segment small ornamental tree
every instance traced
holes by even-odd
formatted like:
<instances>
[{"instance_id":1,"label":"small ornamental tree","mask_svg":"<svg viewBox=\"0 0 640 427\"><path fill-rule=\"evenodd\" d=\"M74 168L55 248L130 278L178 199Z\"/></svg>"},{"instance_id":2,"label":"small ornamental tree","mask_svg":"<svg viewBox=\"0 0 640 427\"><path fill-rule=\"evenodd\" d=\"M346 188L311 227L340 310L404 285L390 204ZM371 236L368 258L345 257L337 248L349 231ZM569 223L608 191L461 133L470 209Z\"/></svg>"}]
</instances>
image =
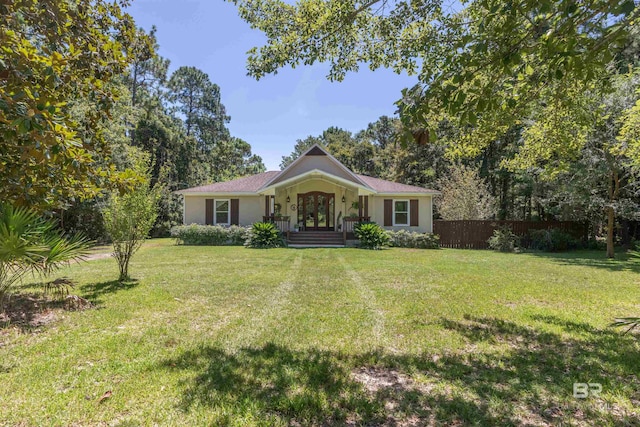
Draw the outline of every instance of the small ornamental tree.
<instances>
[{"instance_id":1,"label":"small ornamental tree","mask_svg":"<svg viewBox=\"0 0 640 427\"><path fill-rule=\"evenodd\" d=\"M138 173L143 179L126 194L112 193L102 211L106 231L113 244L113 257L117 260L119 268L119 280L123 281L129 278L128 270L131 257L141 246L154 224L157 217L157 204L159 196L158 188L149 188L148 156L131 149L130 153L132 164L132 170Z\"/></svg>"},{"instance_id":2,"label":"small ornamental tree","mask_svg":"<svg viewBox=\"0 0 640 427\"><path fill-rule=\"evenodd\" d=\"M129 278L128 271L130 260L134 253L139 249L151 230L157 217L156 205L157 201L157 192L149 190L147 186L141 186L124 195L112 194L107 204L103 210L103 216L107 233L112 241L113 249L113 257L117 260L119 268L119 280L123 281Z\"/></svg>"},{"instance_id":3,"label":"small ornamental tree","mask_svg":"<svg viewBox=\"0 0 640 427\"><path fill-rule=\"evenodd\" d=\"M475 169L459 164L451 166L447 178L442 179L439 183L442 193L438 205L439 212L443 219L448 220L479 220L491 218L495 212L495 201L491 194L487 185L480 177Z\"/></svg>"}]
</instances>

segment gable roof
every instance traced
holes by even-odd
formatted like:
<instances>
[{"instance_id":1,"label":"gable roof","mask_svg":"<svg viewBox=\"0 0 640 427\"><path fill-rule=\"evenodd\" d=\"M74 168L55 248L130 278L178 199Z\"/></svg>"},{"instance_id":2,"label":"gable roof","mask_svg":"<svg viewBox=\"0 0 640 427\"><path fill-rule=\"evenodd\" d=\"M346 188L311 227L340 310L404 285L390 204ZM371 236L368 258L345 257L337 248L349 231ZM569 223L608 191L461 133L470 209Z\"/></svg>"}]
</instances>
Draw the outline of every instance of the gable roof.
<instances>
[{"instance_id":1,"label":"gable roof","mask_svg":"<svg viewBox=\"0 0 640 427\"><path fill-rule=\"evenodd\" d=\"M306 170L289 177L291 171L295 171L295 167L302 162L304 158L314 158L322 157L327 159L334 169L334 173L338 173L343 177L332 175L333 179L340 180L347 182L352 181L354 185L363 189L370 189L372 193L391 194L441 194L438 191L417 186L403 184L354 173L345 166L318 144L315 144L306 151L289 165L281 171L270 171L228 181L215 183L186 189L174 192L178 194L200 194L204 195L213 194L246 194L251 195L256 194L265 189L274 186L280 182L287 182L299 177L310 175L316 175L320 173L327 173L316 169Z\"/></svg>"},{"instance_id":2,"label":"gable roof","mask_svg":"<svg viewBox=\"0 0 640 427\"><path fill-rule=\"evenodd\" d=\"M363 175L356 175L369 187L379 193L413 193L436 194L441 193L437 191L417 186L403 184Z\"/></svg>"},{"instance_id":3,"label":"gable roof","mask_svg":"<svg viewBox=\"0 0 640 427\"><path fill-rule=\"evenodd\" d=\"M223 182L219 182L191 188L175 192L178 194L203 193L254 193L261 189L267 182L280 173L280 171L267 171L267 172Z\"/></svg>"},{"instance_id":4,"label":"gable roof","mask_svg":"<svg viewBox=\"0 0 640 427\"><path fill-rule=\"evenodd\" d=\"M264 187L270 186L286 179L296 168L300 164L306 160L313 161L313 159L321 158L325 159L336 168L336 173L358 185L367 186L364 182L358 178L358 176L345 166L320 145L316 143L308 149L290 164L281 171L279 175L272 178Z\"/></svg>"}]
</instances>

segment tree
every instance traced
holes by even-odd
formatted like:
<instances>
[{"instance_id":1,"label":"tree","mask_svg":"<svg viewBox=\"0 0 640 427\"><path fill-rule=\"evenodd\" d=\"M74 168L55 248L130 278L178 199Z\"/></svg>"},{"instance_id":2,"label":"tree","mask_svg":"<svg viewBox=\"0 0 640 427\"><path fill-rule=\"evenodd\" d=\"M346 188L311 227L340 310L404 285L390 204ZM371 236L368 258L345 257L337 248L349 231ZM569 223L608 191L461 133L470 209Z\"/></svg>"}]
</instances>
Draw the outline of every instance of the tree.
<instances>
[{"instance_id":1,"label":"tree","mask_svg":"<svg viewBox=\"0 0 640 427\"><path fill-rule=\"evenodd\" d=\"M455 164L450 168L446 178L443 178L440 182L440 189L442 193L439 202L436 201L439 214L446 220L474 220L489 219L494 215L495 209L495 202L485 182L479 177L478 173L474 168L460 164Z\"/></svg>"},{"instance_id":2,"label":"tree","mask_svg":"<svg viewBox=\"0 0 640 427\"><path fill-rule=\"evenodd\" d=\"M320 144L325 147L328 151L342 163L356 173L362 173L371 175L375 174L374 152L376 148L366 139L356 140L350 132L334 126L328 128L320 135L316 137L309 136L302 140L297 140L292 153L288 156L283 156L280 166L283 169L290 164L315 144Z\"/></svg>"},{"instance_id":3,"label":"tree","mask_svg":"<svg viewBox=\"0 0 640 427\"><path fill-rule=\"evenodd\" d=\"M375 145L381 149L385 149L387 146L396 145L399 141L398 137L399 131L399 121L397 118L393 118L386 116L381 116L377 121L368 124L367 128L356 135L356 139L368 139Z\"/></svg>"},{"instance_id":4,"label":"tree","mask_svg":"<svg viewBox=\"0 0 640 427\"><path fill-rule=\"evenodd\" d=\"M560 176L565 182L574 183L570 196L576 199L581 194L589 195L584 204L598 207L607 214L607 257L614 258L614 233L616 217L625 214L635 220L638 203L632 200L638 186L636 174L631 166L634 160L633 145L627 143L623 123L626 111L632 110L637 98L638 76L628 74L611 76L613 92L607 93L598 85L592 85L589 91L584 92L575 87L570 93L571 97L563 102L549 102L533 116L533 121L524 129L522 143L515 157L508 163L512 168L541 170L543 178L554 180Z\"/></svg>"},{"instance_id":5,"label":"tree","mask_svg":"<svg viewBox=\"0 0 640 427\"><path fill-rule=\"evenodd\" d=\"M195 67L181 66L171 76L168 83L170 101L178 104L178 109L184 116L187 136L195 132L203 151L209 151L214 144L228 135L226 124L230 119L226 114L226 110L220 99L220 88L215 84L211 82L208 75Z\"/></svg>"},{"instance_id":6,"label":"tree","mask_svg":"<svg viewBox=\"0 0 640 427\"><path fill-rule=\"evenodd\" d=\"M329 79L342 80L348 71L357 71L361 63L367 63L371 69L383 67L418 75L418 85L404 92L400 103L402 117L412 130L428 128L431 113L444 113L457 119L460 125L492 124L494 130L512 126L529 110L531 101L537 99L540 91L549 91L548 83L553 82L554 97L561 100L574 81L584 84L600 80L606 67L629 41L629 33L639 13L633 0L597 0L589 2L559 2L551 0L525 0L505 2L496 0L474 0L452 7L441 0L414 0L395 2L384 0L361 1L341 0L302 0L293 5L281 0L231 0L237 5L241 17L266 35L266 45L250 49L247 68L250 75L260 78L287 65L312 64L317 61L330 63ZM418 132L418 140L424 140L436 135L432 127L425 138ZM473 140L478 145L487 141Z\"/></svg>"},{"instance_id":7,"label":"tree","mask_svg":"<svg viewBox=\"0 0 640 427\"><path fill-rule=\"evenodd\" d=\"M148 35L143 29L138 29L136 38L132 46L132 61L129 74L126 75L126 80L131 93L131 105L135 107L139 102L140 91L143 90L145 94L153 94L158 95L162 85L166 80L170 60L160 57L157 53L159 46L155 35L157 30L153 25Z\"/></svg>"},{"instance_id":8,"label":"tree","mask_svg":"<svg viewBox=\"0 0 640 427\"><path fill-rule=\"evenodd\" d=\"M108 146L98 133L94 138L84 139L70 113L71 101L80 98L90 100L92 107L86 117L86 122L95 129L99 123L109 119L111 107L119 94L108 85L111 80L123 73L131 60L127 53L136 33L130 16L122 13L119 3L102 0L81 0L74 2L59 0L17 0L0 3L0 128L0 200L14 200L17 204L49 209L60 207L69 201L94 196L109 177L109 168L105 168L97 159L108 157Z\"/></svg>"},{"instance_id":9,"label":"tree","mask_svg":"<svg viewBox=\"0 0 640 427\"><path fill-rule=\"evenodd\" d=\"M12 287L28 274L35 274L48 275L66 263L81 259L87 252L89 244L81 235L70 237L64 235L57 229L54 221L40 217L35 211L22 207L15 208L9 204L0 204L0 309L2 309L6 295L10 292Z\"/></svg>"},{"instance_id":10,"label":"tree","mask_svg":"<svg viewBox=\"0 0 640 427\"><path fill-rule=\"evenodd\" d=\"M218 142L208 156L209 158L210 169L209 176L215 181L221 181L235 178L236 177L250 175L264 172L266 169L260 156L252 154L251 147L247 142L239 138L231 137L229 139Z\"/></svg>"},{"instance_id":11,"label":"tree","mask_svg":"<svg viewBox=\"0 0 640 427\"><path fill-rule=\"evenodd\" d=\"M135 162L135 170L142 176L147 178L131 191L123 194L112 193L103 211L103 215L106 231L112 242L114 251L113 255L118 263L119 271L119 281L123 281L129 278L128 270L131 257L135 254L149 234L157 217L157 203L158 197L157 190L149 188L149 175L147 171L148 157L141 153L132 156Z\"/></svg>"}]
</instances>

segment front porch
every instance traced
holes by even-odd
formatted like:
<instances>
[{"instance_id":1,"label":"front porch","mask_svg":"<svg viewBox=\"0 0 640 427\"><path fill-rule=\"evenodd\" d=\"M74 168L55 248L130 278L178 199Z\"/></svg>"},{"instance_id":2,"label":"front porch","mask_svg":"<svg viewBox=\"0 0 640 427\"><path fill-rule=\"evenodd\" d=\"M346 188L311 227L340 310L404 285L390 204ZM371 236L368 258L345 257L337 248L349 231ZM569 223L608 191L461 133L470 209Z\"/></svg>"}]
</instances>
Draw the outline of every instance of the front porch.
<instances>
[{"instance_id":1,"label":"front porch","mask_svg":"<svg viewBox=\"0 0 640 427\"><path fill-rule=\"evenodd\" d=\"M278 230L283 233L287 242L290 246L346 246L348 241L356 241L357 239L354 233L354 227L359 222L366 222L370 221L370 217L366 216L353 216L342 218L342 223L337 225L338 231L330 230L307 230L292 226L291 216L275 215L270 216L263 216L263 222L269 222L275 224Z\"/></svg>"},{"instance_id":2,"label":"front porch","mask_svg":"<svg viewBox=\"0 0 640 427\"><path fill-rule=\"evenodd\" d=\"M355 182L322 171L312 170L302 175L273 184L264 189L262 193L265 198L263 221L274 223L280 231L284 233L288 242L292 244L308 244L321 243L346 245L348 240L355 240L354 227L357 222L370 221L369 206L369 197L371 190Z\"/></svg>"}]
</instances>

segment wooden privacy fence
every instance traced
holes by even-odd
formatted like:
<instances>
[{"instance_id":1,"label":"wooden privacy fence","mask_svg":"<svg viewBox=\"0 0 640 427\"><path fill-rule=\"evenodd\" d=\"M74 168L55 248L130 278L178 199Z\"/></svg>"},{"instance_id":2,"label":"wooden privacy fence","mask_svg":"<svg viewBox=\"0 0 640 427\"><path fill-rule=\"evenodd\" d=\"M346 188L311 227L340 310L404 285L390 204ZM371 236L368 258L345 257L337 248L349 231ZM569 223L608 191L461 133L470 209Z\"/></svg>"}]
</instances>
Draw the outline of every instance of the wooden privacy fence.
<instances>
[{"instance_id":1,"label":"wooden privacy fence","mask_svg":"<svg viewBox=\"0 0 640 427\"><path fill-rule=\"evenodd\" d=\"M488 248L487 240L493 235L493 231L507 225L513 233L521 237L521 245L527 247L530 243L529 230L550 229L559 229L568 233L578 239L587 239L588 228L585 223L570 221L520 221L476 220L455 220L451 221L438 220L434 222L433 232L440 236L440 246L450 248L473 249L484 249Z\"/></svg>"}]
</instances>

